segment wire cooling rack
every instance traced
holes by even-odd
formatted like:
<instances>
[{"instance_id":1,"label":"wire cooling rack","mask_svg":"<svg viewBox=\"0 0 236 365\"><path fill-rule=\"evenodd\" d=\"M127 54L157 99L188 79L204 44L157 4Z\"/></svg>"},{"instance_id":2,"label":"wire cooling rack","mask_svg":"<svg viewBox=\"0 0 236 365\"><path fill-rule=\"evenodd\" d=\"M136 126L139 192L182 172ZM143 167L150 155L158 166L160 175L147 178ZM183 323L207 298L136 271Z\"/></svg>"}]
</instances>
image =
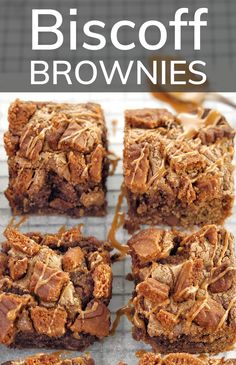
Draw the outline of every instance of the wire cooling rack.
<instances>
[{"instance_id":1,"label":"wire cooling rack","mask_svg":"<svg viewBox=\"0 0 236 365\"><path fill-rule=\"evenodd\" d=\"M120 157L122 157L123 145L123 111L127 108L154 107L167 107L162 102L155 99L150 94L132 93L125 93L72 94L68 93L64 94L17 94L13 93L11 94L0 94L0 238L3 239L2 234L11 217L11 213L8 203L3 193L7 186L8 182L8 171L7 167L6 156L3 145L3 134L7 127L7 111L10 103L16 98L20 98L24 100L50 101L65 102L79 102L92 101L101 103L105 113L108 127L109 149L114 152ZM24 231L33 230L45 232L55 232L63 225L70 227L79 223L84 223L84 235L93 235L100 239L106 239L110 227L113 219L114 211L123 177L122 176L122 161L120 161L114 175L108 178L108 215L103 218L92 218L74 219L62 216L38 217L34 216L29 218L24 224L21 229ZM131 324L123 317L115 335L95 344L89 348L89 351L94 358L97 365L116 365L121 359L131 365L136 364L135 351L142 349L150 350L150 347L144 345L133 340L131 334ZM126 275L130 272L130 261L127 257L125 260L114 264L113 269L114 278L113 285L113 296L110 305L113 319L117 309L126 304L132 295L133 284L125 279ZM0 362L22 357L38 352L34 349L22 350L7 349L0 345ZM224 114L232 126L236 127L236 111L226 106L208 101L205 106L217 108ZM227 222L226 226L236 235L236 216L235 212ZM121 228L117 234L118 241L126 243L129 235ZM236 93L227 94L232 100L236 101ZM236 356L236 351L224 355L228 356ZM125 201L122 209L126 209Z\"/></svg>"}]
</instances>

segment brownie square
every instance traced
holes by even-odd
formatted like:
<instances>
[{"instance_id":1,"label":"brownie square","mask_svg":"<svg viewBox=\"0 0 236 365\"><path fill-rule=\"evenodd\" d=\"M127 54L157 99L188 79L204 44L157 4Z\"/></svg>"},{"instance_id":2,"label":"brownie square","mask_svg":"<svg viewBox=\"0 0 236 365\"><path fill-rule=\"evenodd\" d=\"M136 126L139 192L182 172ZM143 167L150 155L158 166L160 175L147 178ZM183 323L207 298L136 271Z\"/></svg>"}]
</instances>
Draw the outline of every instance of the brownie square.
<instances>
[{"instance_id":1,"label":"brownie square","mask_svg":"<svg viewBox=\"0 0 236 365\"><path fill-rule=\"evenodd\" d=\"M234 151L233 142L235 133L223 116L217 110L200 109L190 114L183 113L176 116L163 109L126 110L125 119L124 176L126 195L129 207L128 216L126 220L126 227L131 232L139 227L139 224L167 224L171 226L188 226L210 224L221 224L230 215L234 198L233 171L232 159Z\"/></svg>"},{"instance_id":2,"label":"brownie square","mask_svg":"<svg viewBox=\"0 0 236 365\"><path fill-rule=\"evenodd\" d=\"M154 228L143 230L132 237L128 242L132 259L132 270L135 283L135 291L133 299L134 312L133 321L133 335L136 340L141 340L151 345L154 351L162 353L178 352L199 353L207 352L216 353L230 349L236 340L236 265L233 236L225 229L214 225L208 225L203 227L197 232L189 234L176 231L166 231Z\"/></svg>"},{"instance_id":3,"label":"brownie square","mask_svg":"<svg viewBox=\"0 0 236 365\"><path fill-rule=\"evenodd\" d=\"M62 358L60 354L58 353L54 353L52 354L39 354L28 357L26 359L22 360L8 361L2 364L3 365L95 365L95 364L92 358L87 354L83 356L74 358Z\"/></svg>"},{"instance_id":4,"label":"brownie square","mask_svg":"<svg viewBox=\"0 0 236 365\"><path fill-rule=\"evenodd\" d=\"M108 306L111 297L112 285L112 275L110 255L110 246L105 242L99 241L93 237L83 237L79 227L75 227L67 231L61 231L57 234L47 234L33 233L23 234L13 228L7 228L5 232L6 241L0 254L0 342L6 346L22 348L29 347L44 348L53 348L83 350L95 341L109 335L110 323L110 313Z\"/></svg>"},{"instance_id":5,"label":"brownie square","mask_svg":"<svg viewBox=\"0 0 236 365\"><path fill-rule=\"evenodd\" d=\"M173 353L162 357L160 354L150 353L144 353L140 356L140 360L138 361L138 365L236 365L236 359L228 359L226 360L223 358L218 359L206 356L207 355L201 356L195 356L190 354L182 353ZM121 362L117 365L126 365L125 363Z\"/></svg>"},{"instance_id":6,"label":"brownie square","mask_svg":"<svg viewBox=\"0 0 236 365\"><path fill-rule=\"evenodd\" d=\"M107 153L106 128L103 113L100 105L91 103L83 104L64 104L29 102L17 100L9 107L9 128L4 137L5 146L8 157L9 175L9 185L5 194L14 213L19 214L29 213L48 214L67 214L71 216L80 217L85 215L102 216L106 214L106 179L109 167Z\"/></svg>"}]
</instances>

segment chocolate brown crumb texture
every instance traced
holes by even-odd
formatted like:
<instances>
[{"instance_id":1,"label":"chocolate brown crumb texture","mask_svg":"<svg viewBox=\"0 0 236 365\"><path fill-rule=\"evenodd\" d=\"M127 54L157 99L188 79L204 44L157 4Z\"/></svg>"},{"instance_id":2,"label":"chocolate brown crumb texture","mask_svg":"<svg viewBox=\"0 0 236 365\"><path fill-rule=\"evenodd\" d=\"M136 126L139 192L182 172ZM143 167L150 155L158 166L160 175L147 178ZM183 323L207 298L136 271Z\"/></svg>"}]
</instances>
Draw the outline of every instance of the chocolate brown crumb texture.
<instances>
[{"instance_id":1,"label":"chocolate brown crumb texture","mask_svg":"<svg viewBox=\"0 0 236 365\"><path fill-rule=\"evenodd\" d=\"M106 181L109 165L107 155L107 147L106 130L103 112L100 105L92 103L82 104L65 104L26 102L18 100L10 105L8 117L9 121L9 129L4 136L5 148L8 156L9 176L9 185L5 194L14 213L19 214L29 213L48 214L66 214L77 217L86 215L101 216L106 215Z\"/></svg>"},{"instance_id":2,"label":"chocolate brown crumb texture","mask_svg":"<svg viewBox=\"0 0 236 365\"><path fill-rule=\"evenodd\" d=\"M67 231L61 231L57 234L48 234L32 233L24 234L12 228L6 229L5 234L6 240L3 244L0 256L0 343L8 346L22 348L28 347L43 348L53 348L83 350L95 341L99 340L108 335L110 326L110 314L108 306L111 297L112 283L112 276L110 256L110 246L105 242L99 241L93 237L83 237L78 226Z\"/></svg>"},{"instance_id":3,"label":"chocolate brown crumb texture","mask_svg":"<svg viewBox=\"0 0 236 365\"><path fill-rule=\"evenodd\" d=\"M133 335L136 340L150 344L155 352L166 353L184 352L191 353L218 353L231 349L236 341L236 263L234 251L234 237L225 229L212 224L202 227L199 231L189 234L176 231L169 231L153 228L140 231L128 241L132 258L132 269L135 282L135 290L133 298Z\"/></svg>"},{"instance_id":4,"label":"chocolate brown crumb texture","mask_svg":"<svg viewBox=\"0 0 236 365\"><path fill-rule=\"evenodd\" d=\"M211 358L207 356L196 356L184 353L180 353L170 354L163 357L160 356L162 355L151 353L144 353L146 354L142 355L138 363L138 365L235 365L236 363L236 359L228 359L226 360L222 358L221 359L217 359ZM121 362L117 365L126 365L125 363Z\"/></svg>"},{"instance_id":5,"label":"chocolate brown crumb texture","mask_svg":"<svg viewBox=\"0 0 236 365\"><path fill-rule=\"evenodd\" d=\"M52 354L40 354L32 356L29 357L24 360L20 360L10 361L4 363L1 365L95 365L94 361L93 360L90 356L91 355L85 355L81 357L71 358L62 358L59 353L54 353Z\"/></svg>"},{"instance_id":6,"label":"chocolate brown crumb texture","mask_svg":"<svg viewBox=\"0 0 236 365\"><path fill-rule=\"evenodd\" d=\"M235 132L229 125L225 118L217 110L199 109L191 114L182 113L176 116L164 109L140 109L136 110L127 110L125 114L124 171L125 187L129 210L125 226L131 232L138 228L140 224L147 224L154 225L162 223L172 226L187 226L210 224L221 224L230 215L234 198L233 171L232 161L234 150L233 143Z\"/></svg>"}]
</instances>

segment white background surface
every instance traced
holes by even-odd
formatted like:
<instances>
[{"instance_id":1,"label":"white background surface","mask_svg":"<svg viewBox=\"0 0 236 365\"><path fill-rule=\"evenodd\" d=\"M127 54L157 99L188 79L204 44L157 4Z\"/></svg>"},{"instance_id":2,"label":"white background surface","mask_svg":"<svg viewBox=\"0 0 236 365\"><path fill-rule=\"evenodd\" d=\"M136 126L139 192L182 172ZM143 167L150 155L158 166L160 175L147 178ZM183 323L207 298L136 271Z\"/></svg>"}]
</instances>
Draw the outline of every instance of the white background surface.
<instances>
[{"instance_id":1,"label":"white background surface","mask_svg":"<svg viewBox=\"0 0 236 365\"><path fill-rule=\"evenodd\" d=\"M100 103L104 109L108 128L109 150L115 152L118 156L122 157L123 145L123 111L126 109L149 107L166 107L171 110L169 106L154 98L150 94L132 93L104 93L78 94L74 93L54 94L50 93L38 94L29 93L15 94L0 94L0 238L3 239L2 233L9 222L11 217L11 212L9 208L8 202L3 193L7 186L8 182L8 171L7 167L6 156L3 145L3 134L7 127L7 112L10 102L17 98L25 100L69 102L83 102L92 101ZM85 218L79 220L61 216L41 217L33 216L29 217L28 221L23 225L22 230L33 230L45 232L55 232L63 225L72 226L82 222L84 224L84 235L93 235L100 239L106 239L109 228L113 218L114 210L122 181L122 162L120 161L117 169L115 175L108 178L108 213L107 217L101 218ZM123 318L114 337L107 338L103 341L95 344L88 349L96 361L96 365L116 365L120 359L132 365L138 363L134 353L139 349L143 349L150 350L150 347L133 340L131 334L131 326L127 320ZM126 274L130 272L130 261L127 259L113 265L114 280L113 283L113 297L111 301L110 308L113 314L120 307L126 304L131 296L133 288L133 284L125 279ZM0 363L12 359L16 359L37 352L37 349L19 350L8 349L0 345ZM212 101L207 101L204 105L211 108L217 108L224 114L232 126L236 128L236 110L222 104L218 104ZM227 221L226 225L236 237L236 217L234 209L234 213ZM122 243L126 243L128 236L126 232L121 229L116 236ZM225 94L236 102L236 93ZM116 132L114 133L112 121L117 120ZM224 355L232 357L236 355L236 350ZM124 209L126 209L125 201L124 203Z\"/></svg>"}]
</instances>

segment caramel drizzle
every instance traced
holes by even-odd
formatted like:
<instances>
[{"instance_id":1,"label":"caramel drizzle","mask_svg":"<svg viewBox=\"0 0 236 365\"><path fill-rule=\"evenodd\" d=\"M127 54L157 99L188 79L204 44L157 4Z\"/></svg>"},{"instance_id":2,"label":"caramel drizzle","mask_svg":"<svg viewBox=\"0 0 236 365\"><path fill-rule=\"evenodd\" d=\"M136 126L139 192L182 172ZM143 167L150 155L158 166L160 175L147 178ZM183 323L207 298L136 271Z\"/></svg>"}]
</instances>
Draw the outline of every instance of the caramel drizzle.
<instances>
[{"instance_id":1,"label":"caramel drizzle","mask_svg":"<svg viewBox=\"0 0 236 365\"><path fill-rule=\"evenodd\" d=\"M121 212L121 208L125 194L124 187L122 183L121 190L121 191L118 197L117 205L116 206L112 224L110 229L108 233L108 237L107 239L111 246L116 249L120 252L119 259L120 260L126 256L130 248L126 245L121 244L116 238L116 234L118 229L124 224L124 213Z\"/></svg>"},{"instance_id":2,"label":"caramel drizzle","mask_svg":"<svg viewBox=\"0 0 236 365\"><path fill-rule=\"evenodd\" d=\"M83 119L79 118L74 119L76 120L71 120L79 123L86 123L84 122L88 123L89 122L91 127L95 128L96 127L92 120Z\"/></svg>"},{"instance_id":3,"label":"caramel drizzle","mask_svg":"<svg viewBox=\"0 0 236 365\"><path fill-rule=\"evenodd\" d=\"M72 140L73 145L76 141L78 137L79 138L83 132L85 132L89 130L89 128L88 127L84 127L79 130L74 132L75 133L72 133L68 136L61 138L60 143L59 141L59 145L63 142L70 140Z\"/></svg>"},{"instance_id":4,"label":"caramel drizzle","mask_svg":"<svg viewBox=\"0 0 236 365\"><path fill-rule=\"evenodd\" d=\"M139 308L139 315L140 314L144 314L146 318L148 318L160 308L162 307L166 307L171 302L170 299L167 299L160 303L159 303L153 307L152 308L150 311L147 311L142 308ZM143 296L140 295L137 295L134 300L134 306L135 308L138 302L139 302L139 298ZM134 316L134 321L138 319L138 320L141 325L141 320L144 323L138 316L138 313L136 311ZM138 327L141 328L143 328L143 324L142 327ZM137 317L135 317L136 316L137 314ZM150 302L149 300L148 302Z\"/></svg>"},{"instance_id":5,"label":"caramel drizzle","mask_svg":"<svg viewBox=\"0 0 236 365\"><path fill-rule=\"evenodd\" d=\"M229 266L227 269L214 278L210 280L209 285L217 281L221 278L225 276L228 272L232 271L236 271L236 267Z\"/></svg>"},{"instance_id":6,"label":"caramel drizzle","mask_svg":"<svg viewBox=\"0 0 236 365\"><path fill-rule=\"evenodd\" d=\"M36 110L35 114L30 118L30 122L33 122L30 124L34 125L36 122L39 127L42 122L47 123L49 122L53 119L56 114L56 112L54 111L50 112L47 110L39 109L41 110Z\"/></svg>"},{"instance_id":7,"label":"caramel drizzle","mask_svg":"<svg viewBox=\"0 0 236 365\"><path fill-rule=\"evenodd\" d=\"M72 110L69 111L69 113L66 109L65 112L64 110L65 114L73 114L74 117L78 116L79 117L86 118L91 117L96 119L100 119L100 115L98 113L92 112L82 111L84 109L81 109L81 112L79 110L79 109L74 111ZM87 120L86 119L82 119L83 122Z\"/></svg>"},{"instance_id":8,"label":"caramel drizzle","mask_svg":"<svg viewBox=\"0 0 236 365\"><path fill-rule=\"evenodd\" d=\"M47 268L49 262L49 258L50 254L48 253L46 257L45 263L42 271L40 277L39 275L38 281L35 286L34 291L36 293L40 287L47 283L48 281L49 283L49 278L51 279L49 276L48 280L42 280L45 274L45 272ZM53 275L56 273L51 274ZM44 281L46 282L44 284Z\"/></svg>"},{"instance_id":9,"label":"caramel drizzle","mask_svg":"<svg viewBox=\"0 0 236 365\"><path fill-rule=\"evenodd\" d=\"M114 320L110 331L110 335L112 336L115 334L118 327L120 323L120 321L122 316L126 316L126 317L132 324L133 318L133 313L132 300L130 299L127 305L124 306L120 308L116 311L116 316L115 320Z\"/></svg>"},{"instance_id":10,"label":"caramel drizzle","mask_svg":"<svg viewBox=\"0 0 236 365\"><path fill-rule=\"evenodd\" d=\"M112 120L112 129L113 135L116 135L117 128L118 120Z\"/></svg>"},{"instance_id":11,"label":"caramel drizzle","mask_svg":"<svg viewBox=\"0 0 236 365\"><path fill-rule=\"evenodd\" d=\"M164 158L161 162L161 164L158 170L150 179L147 184L147 189L149 189L153 183L154 181L158 179L159 180L163 177L166 171L165 163L165 159Z\"/></svg>"},{"instance_id":12,"label":"caramel drizzle","mask_svg":"<svg viewBox=\"0 0 236 365\"><path fill-rule=\"evenodd\" d=\"M39 140L44 140L45 136L47 131L51 129L51 126L50 126L43 128L40 133L36 136L35 137L31 137L29 142L27 146L26 152L26 156L31 159L33 155L34 149L36 145ZM27 129L25 133L22 137L21 142L21 146L28 132L28 130Z\"/></svg>"},{"instance_id":13,"label":"caramel drizzle","mask_svg":"<svg viewBox=\"0 0 236 365\"><path fill-rule=\"evenodd\" d=\"M205 294L207 294L205 298L203 300L199 300L198 308L196 310L192 315L188 315L186 318L187 323L186 324L188 328L190 328L193 321L196 317L201 311L205 307L207 306L208 308L207 301L208 297L208 293Z\"/></svg>"},{"instance_id":14,"label":"caramel drizzle","mask_svg":"<svg viewBox=\"0 0 236 365\"><path fill-rule=\"evenodd\" d=\"M132 167L134 164L134 171L132 176L131 183L129 184L133 185L136 175L139 165L141 161L145 156L144 151L145 149L148 145L146 142L143 148L142 148L140 152L140 156L136 159L131 162Z\"/></svg>"},{"instance_id":15,"label":"caramel drizzle","mask_svg":"<svg viewBox=\"0 0 236 365\"><path fill-rule=\"evenodd\" d=\"M204 98L200 99L200 97L196 94L200 94L198 93L192 93L195 97L188 101L181 99L181 95L183 93L179 93L177 94L181 94L177 97L176 93L168 92L162 93L164 92L153 92L152 95L156 98L162 101L167 103L174 109L178 112L189 112L192 110L196 109L197 106L201 105L204 100Z\"/></svg>"},{"instance_id":16,"label":"caramel drizzle","mask_svg":"<svg viewBox=\"0 0 236 365\"><path fill-rule=\"evenodd\" d=\"M229 245L229 238L230 236L228 231L226 231L225 234L224 241L224 245L218 261L217 264L218 267L221 264L222 260L225 255L226 251L227 252Z\"/></svg>"},{"instance_id":17,"label":"caramel drizzle","mask_svg":"<svg viewBox=\"0 0 236 365\"><path fill-rule=\"evenodd\" d=\"M200 128L202 128L207 127L211 125L215 125L219 120L221 118L221 114L218 111L214 110L210 110L209 114L204 118L201 117L204 110L200 109L199 109L197 114L183 113L182 113L177 116L180 121L182 126L184 130L184 132L181 137L190 138L194 137Z\"/></svg>"},{"instance_id":18,"label":"caramel drizzle","mask_svg":"<svg viewBox=\"0 0 236 365\"><path fill-rule=\"evenodd\" d=\"M236 302L236 295L231 301L225 313L222 318L217 327L217 331L218 330L222 327L228 316L231 309L234 305Z\"/></svg>"},{"instance_id":19,"label":"caramel drizzle","mask_svg":"<svg viewBox=\"0 0 236 365\"><path fill-rule=\"evenodd\" d=\"M212 172L215 172L219 169L217 168L224 165L225 158L226 160L229 156L228 152L227 154L226 152L223 156L218 159L214 161L211 161L215 164L209 164L207 168L205 169L204 174ZM208 157L204 155L206 158ZM209 161L209 158L208 159Z\"/></svg>"},{"instance_id":20,"label":"caramel drizzle","mask_svg":"<svg viewBox=\"0 0 236 365\"><path fill-rule=\"evenodd\" d=\"M15 217L12 217L5 230L14 228L17 229L21 227L28 219L28 217L26 216L24 216L20 218L18 223L15 223L16 219Z\"/></svg>"},{"instance_id":21,"label":"caramel drizzle","mask_svg":"<svg viewBox=\"0 0 236 365\"><path fill-rule=\"evenodd\" d=\"M147 312L147 318L150 317L151 314L155 313L158 309L162 307L166 307L169 303L170 305L170 299L167 299L163 301L164 302L159 303L155 306L153 307L151 311ZM145 311L144 312L145 314Z\"/></svg>"},{"instance_id":22,"label":"caramel drizzle","mask_svg":"<svg viewBox=\"0 0 236 365\"><path fill-rule=\"evenodd\" d=\"M93 303L92 307L89 309L81 310L83 309L78 308L78 312L80 316L80 318L82 321L83 323L85 320L85 316L96 311L98 307L99 303L98 305L98 302L94 302L96 303Z\"/></svg>"},{"instance_id":23,"label":"caramel drizzle","mask_svg":"<svg viewBox=\"0 0 236 365\"><path fill-rule=\"evenodd\" d=\"M165 157L161 162L161 164L157 171L147 182L146 186L146 190L148 190L156 179L161 179L165 173L166 172L165 163ZM131 185L134 183L136 176L137 171L141 160L145 157L144 151L145 149L148 145L146 142L140 153L140 156L136 159L131 162L131 165L135 165L134 170L131 181ZM138 139L139 143L141 140L142 139ZM152 133L153 133L153 131L149 131Z\"/></svg>"},{"instance_id":24,"label":"caramel drizzle","mask_svg":"<svg viewBox=\"0 0 236 365\"><path fill-rule=\"evenodd\" d=\"M139 313L137 313L136 310L133 316L133 320L132 323L133 323L135 327L142 329L146 330L144 329L146 329L145 322L139 317Z\"/></svg>"},{"instance_id":25,"label":"caramel drizzle","mask_svg":"<svg viewBox=\"0 0 236 365\"><path fill-rule=\"evenodd\" d=\"M143 129L140 129L136 128L136 132L139 132L137 136L133 137L131 133L130 136L132 143L141 143L145 142L147 145L147 138L154 136L157 138L159 137L156 134L156 130L154 129L149 130L145 130L145 134ZM163 136L162 136L163 138L165 137Z\"/></svg>"},{"instance_id":26,"label":"caramel drizzle","mask_svg":"<svg viewBox=\"0 0 236 365\"><path fill-rule=\"evenodd\" d=\"M185 156L187 154L183 150L185 146L182 143L176 150L175 152L171 154L173 158L174 156L178 157L180 152L184 152L182 154L182 156ZM165 147L165 153L164 151L165 157L167 157L169 150L175 146L175 140L171 140ZM194 148L195 148L201 145L201 141L199 140L194 140ZM177 140L182 138L182 136L180 137L178 137ZM193 142L190 139L189 143ZM167 140L167 138L165 135L165 139ZM194 152L192 151L188 152L190 153Z\"/></svg>"},{"instance_id":27,"label":"caramel drizzle","mask_svg":"<svg viewBox=\"0 0 236 365\"><path fill-rule=\"evenodd\" d=\"M51 333L51 329L53 325L54 321L56 317L56 315L58 311L58 307L56 307L54 312L50 323L49 324L48 329L48 333L52 334Z\"/></svg>"},{"instance_id":28,"label":"caramel drizzle","mask_svg":"<svg viewBox=\"0 0 236 365\"><path fill-rule=\"evenodd\" d=\"M16 305L18 306L13 309L8 311L7 315L7 319L10 321L14 321L15 320L17 315L16 315L21 308L22 306L21 302L20 304ZM3 294L4 296L4 293Z\"/></svg>"},{"instance_id":29,"label":"caramel drizzle","mask_svg":"<svg viewBox=\"0 0 236 365\"><path fill-rule=\"evenodd\" d=\"M136 310L138 305L139 305L139 310L138 312L135 310L132 321L133 323L137 328L144 329L146 328L144 320L142 320L139 316L139 314L147 315L148 312L143 310L142 306L141 308L138 302L140 296L136 296L133 301L134 307Z\"/></svg>"},{"instance_id":30,"label":"caramel drizzle","mask_svg":"<svg viewBox=\"0 0 236 365\"><path fill-rule=\"evenodd\" d=\"M38 289L43 286L47 284L53 277L59 275L57 274L61 272L59 271L57 271L51 274L48 278L43 280L43 277L46 269L46 265L45 268L44 268L40 277L36 285L34 290L36 294L37 293Z\"/></svg>"},{"instance_id":31,"label":"caramel drizzle","mask_svg":"<svg viewBox=\"0 0 236 365\"><path fill-rule=\"evenodd\" d=\"M193 285L191 286L186 288L179 292L181 293L178 293L178 298L181 298L184 294L188 293L191 294L189 293L193 294L197 292L199 288L199 286L195 286Z\"/></svg>"},{"instance_id":32,"label":"caramel drizzle","mask_svg":"<svg viewBox=\"0 0 236 365\"><path fill-rule=\"evenodd\" d=\"M62 236L63 238L63 235L66 231L66 227L64 224L63 227L62 225L58 231L58 234ZM81 223L76 226L79 230L81 233L81 229L85 226L83 225L85 224ZM59 240L58 238L57 247L60 247L62 242L62 238L60 238ZM71 234L70 240L71 244L73 241L73 237Z\"/></svg>"},{"instance_id":33,"label":"caramel drizzle","mask_svg":"<svg viewBox=\"0 0 236 365\"><path fill-rule=\"evenodd\" d=\"M108 159L111 166L112 167L109 172L109 176L113 176L114 175L118 165L118 162L121 160L114 152L108 151Z\"/></svg>"}]
</instances>

